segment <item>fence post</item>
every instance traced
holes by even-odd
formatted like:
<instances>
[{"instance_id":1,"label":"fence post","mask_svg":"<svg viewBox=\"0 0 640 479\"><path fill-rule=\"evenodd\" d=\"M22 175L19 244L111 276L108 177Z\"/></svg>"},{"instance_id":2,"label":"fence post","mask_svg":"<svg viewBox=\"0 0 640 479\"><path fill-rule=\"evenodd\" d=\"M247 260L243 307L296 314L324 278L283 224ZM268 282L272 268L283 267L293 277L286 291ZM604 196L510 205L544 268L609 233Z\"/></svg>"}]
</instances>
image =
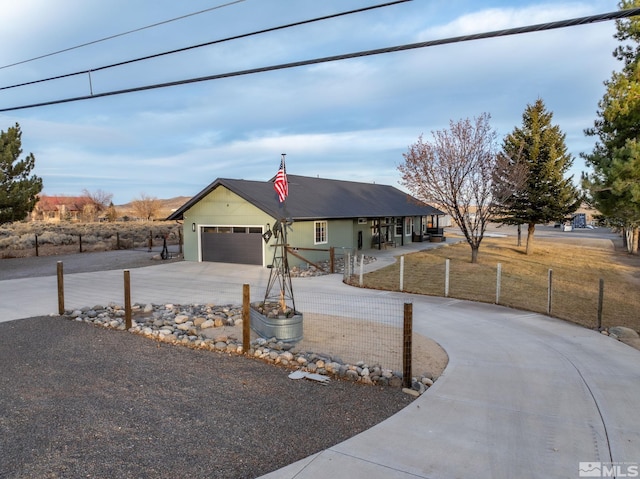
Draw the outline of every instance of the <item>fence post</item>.
<instances>
[{"instance_id":1,"label":"fence post","mask_svg":"<svg viewBox=\"0 0 640 479\"><path fill-rule=\"evenodd\" d=\"M149 233L148 247L148 251L150 252L152 251L153 243L153 234L151 229Z\"/></svg>"},{"instance_id":2,"label":"fence post","mask_svg":"<svg viewBox=\"0 0 640 479\"><path fill-rule=\"evenodd\" d=\"M58 312L60 315L64 314L64 292L63 269L63 262L58 260L57 265L57 281L58 303Z\"/></svg>"},{"instance_id":3,"label":"fence post","mask_svg":"<svg viewBox=\"0 0 640 479\"><path fill-rule=\"evenodd\" d=\"M250 347L250 328L251 324L250 311L250 284L243 284L243 306L242 310L243 326L243 340L243 354L248 354Z\"/></svg>"},{"instance_id":4,"label":"fence post","mask_svg":"<svg viewBox=\"0 0 640 479\"><path fill-rule=\"evenodd\" d=\"M124 270L124 291L125 313L125 327L128 331L132 326L131 296L130 283L130 270Z\"/></svg>"},{"instance_id":5,"label":"fence post","mask_svg":"<svg viewBox=\"0 0 640 479\"><path fill-rule=\"evenodd\" d=\"M497 266L496 290L496 304L500 304L501 283L501 275L502 267L501 263L498 263Z\"/></svg>"},{"instance_id":6,"label":"fence post","mask_svg":"<svg viewBox=\"0 0 640 479\"><path fill-rule=\"evenodd\" d=\"M116 232L116 249L119 250L120 250L120 241L119 232Z\"/></svg>"},{"instance_id":7,"label":"fence post","mask_svg":"<svg viewBox=\"0 0 640 479\"><path fill-rule=\"evenodd\" d=\"M353 262L351 272L352 270L352 274L355 275L357 270L358 257L357 252L354 251L352 259Z\"/></svg>"},{"instance_id":8,"label":"fence post","mask_svg":"<svg viewBox=\"0 0 640 479\"><path fill-rule=\"evenodd\" d=\"M401 293L404 289L404 256L401 256L400 261L400 278L399 289Z\"/></svg>"},{"instance_id":9,"label":"fence post","mask_svg":"<svg viewBox=\"0 0 640 479\"><path fill-rule=\"evenodd\" d=\"M360 267L359 284L361 288L363 285L363 274L364 258L364 254L362 254L361 257Z\"/></svg>"},{"instance_id":10,"label":"fence post","mask_svg":"<svg viewBox=\"0 0 640 479\"><path fill-rule=\"evenodd\" d=\"M36 233L35 238L35 253L36 257L39 256L39 249L38 240L38 236Z\"/></svg>"},{"instance_id":11,"label":"fence post","mask_svg":"<svg viewBox=\"0 0 640 479\"><path fill-rule=\"evenodd\" d=\"M332 245L329 250L330 274L331 272L331 274L335 273L335 249Z\"/></svg>"},{"instance_id":12,"label":"fence post","mask_svg":"<svg viewBox=\"0 0 640 479\"><path fill-rule=\"evenodd\" d=\"M446 259L445 264L445 297L449 297L449 291L450 271L450 259Z\"/></svg>"},{"instance_id":13,"label":"fence post","mask_svg":"<svg viewBox=\"0 0 640 479\"><path fill-rule=\"evenodd\" d=\"M179 239L179 254L183 254L183 241L182 230L179 229L178 231Z\"/></svg>"},{"instance_id":14,"label":"fence post","mask_svg":"<svg viewBox=\"0 0 640 479\"><path fill-rule=\"evenodd\" d=\"M548 288L547 309L547 315L551 316L552 306L552 296L553 274L553 270L549 268L548 273Z\"/></svg>"},{"instance_id":15,"label":"fence post","mask_svg":"<svg viewBox=\"0 0 640 479\"><path fill-rule=\"evenodd\" d=\"M603 311L604 289L604 279L600 277L599 284L599 295L598 299L597 322L597 327L598 331L602 331L602 315Z\"/></svg>"},{"instance_id":16,"label":"fence post","mask_svg":"<svg viewBox=\"0 0 640 479\"><path fill-rule=\"evenodd\" d=\"M411 387L412 375L412 326L413 314L412 303L404 303L403 340L403 387L407 388Z\"/></svg>"},{"instance_id":17,"label":"fence post","mask_svg":"<svg viewBox=\"0 0 640 479\"><path fill-rule=\"evenodd\" d=\"M82 247L82 236L80 233L79 238L79 252L81 253L83 252Z\"/></svg>"},{"instance_id":18,"label":"fence post","mask_svg":"<svg viewBox=\"0 0 640 479\"><path fill-rule=\"evenodd\" d=\"M345 253L344 260L344 276L347 280L348 282L351 278L351 273L350 269L351 265L351 253Z\"/></svg>"}]
</instances>

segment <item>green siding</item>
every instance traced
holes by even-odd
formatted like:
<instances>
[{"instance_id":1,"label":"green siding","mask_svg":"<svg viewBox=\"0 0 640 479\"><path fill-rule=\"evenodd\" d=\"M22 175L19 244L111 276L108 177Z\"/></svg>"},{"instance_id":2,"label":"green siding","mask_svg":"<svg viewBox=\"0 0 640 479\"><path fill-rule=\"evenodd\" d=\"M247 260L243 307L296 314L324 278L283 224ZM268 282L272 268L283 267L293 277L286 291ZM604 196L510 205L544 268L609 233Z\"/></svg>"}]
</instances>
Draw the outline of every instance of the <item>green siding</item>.
<instances>
[{"instance_id":1,"label":"green siding","mask_svg":"<svg viewBox=\"0 0 640 479\"><path fill-rule=\"evenodd\" d=\"M336 248L335 255L341 255L344 248L350 249L354 247L353 236L353 220L349 219L347 220L327 220L327 244L314 244L315 236L315 220L309 221L297 221L292 224L287 233L287 240L289 245L293 248L301 248L297 253L311 262L318 263L329 259L329 251L319 251L301 250L305 248L320 250L329 250L330 246ZM306 262L294 256L290 255L289 260L291 266L300 266L305 264Z\"/></svg>"},{"instance_id":2,"label":"green siding","mask_svg":"<svg viewBox=\"0 0 640 479\"><path fill-rule=\"evenodd\" d=\"M184 240L184 250L185 260L194 261L199 261L199 246L198 237L200 230L200 226L250 226L266 228L268 222L271 226L275 220L242 198L224 187L218 187L208 195L185 212L183 228ZM272 248L265 249L265 260L268 265L271 261L271 257L268 253ZM192 223L196 223L196 232L192 231Z\"/></svg>"}]
</instances>

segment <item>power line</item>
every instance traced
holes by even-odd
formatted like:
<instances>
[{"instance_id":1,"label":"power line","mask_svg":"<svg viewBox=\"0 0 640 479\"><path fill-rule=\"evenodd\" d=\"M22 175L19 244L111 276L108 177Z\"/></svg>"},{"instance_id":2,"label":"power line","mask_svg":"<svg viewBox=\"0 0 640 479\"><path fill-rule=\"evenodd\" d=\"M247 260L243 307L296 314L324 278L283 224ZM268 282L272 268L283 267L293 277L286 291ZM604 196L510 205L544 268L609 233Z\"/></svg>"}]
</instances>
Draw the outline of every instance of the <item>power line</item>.
<instances>
[{"instance_id":1,"label":"power line","mask_svg":"<svg viewBox=\"0 0 640 479\"><path fill-rule=\"evenodd\" d=\"M243 70L182 80L113 91L90 95L69 98L0 109L0 112L5 112L78 101L169 87L194 83L248 75L324 63L356 58L410 50L455 43L544 31L574 26L583 25L612 20L618 20L634 16L640 15L640 8L633 8L619 11L567 20L481 33L415 43L332 56Z\"/></svg>"},{"instance_id":2,"label":"power line","mask_svg":"<svg viewBox=\"0 0 640 479\"><path fill-rule=\"evenodd\" d=\"M0 66L0 70L34 61L91 45L145 30L173 22L218 9L246 1L244 0L235 0L224 4L206 9L159 22L132 30L109 36L103 38L60 50L21 61L3 66Z\"/></svg>"},{"instance_id":3,"label":"power line","mask_svg":"<svg viewBox=\"0 0 640 479\"><path fill-rule=\"evenodd\" d=\"M84 70L60 75L38 80L30 81L3 87L0 87L0 91L55 80L81 75L89 74L103 70L163 56L182 52L194 49L249 37L272 32L293 27L312 23L354 14L407 2L413 0L396 0L391 2L362 8L301 21L234 36L173 50L124 61L88 70Z\"/></svg>"}]
</instances>

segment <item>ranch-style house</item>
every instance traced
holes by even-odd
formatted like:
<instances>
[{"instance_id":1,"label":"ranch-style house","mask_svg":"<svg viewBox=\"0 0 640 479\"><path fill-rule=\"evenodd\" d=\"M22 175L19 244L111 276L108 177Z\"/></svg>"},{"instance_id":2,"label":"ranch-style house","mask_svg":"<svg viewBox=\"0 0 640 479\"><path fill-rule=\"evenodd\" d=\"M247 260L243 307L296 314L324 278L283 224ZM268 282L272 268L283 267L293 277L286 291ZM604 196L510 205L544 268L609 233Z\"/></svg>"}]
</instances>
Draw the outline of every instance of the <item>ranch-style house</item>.
<instances>
[{"instance_id":1,"label":"ranch-style house","mask_svg":"<svg viewBox=\"0 0 640 479\"><path fill-rule=\"evenodd\" d=\"M437 240L442 239L442 230L439 226L439 219L444 213L391 186L293 175L288 175L288 198L280 204L272 181L252 181L237 179L217 179L169 216L168 220L183 221L184 260L252 264L266 266L272 263L274 238L266 239L277 220L287 219L290 224L287 229L287 244L297 253L289 256L290 265L305 264L300 255L311 262L327 259L329 248L333 247L337 254L350 250L391 247L424 240L430 236Z\"/></svg>"}]
</instances>

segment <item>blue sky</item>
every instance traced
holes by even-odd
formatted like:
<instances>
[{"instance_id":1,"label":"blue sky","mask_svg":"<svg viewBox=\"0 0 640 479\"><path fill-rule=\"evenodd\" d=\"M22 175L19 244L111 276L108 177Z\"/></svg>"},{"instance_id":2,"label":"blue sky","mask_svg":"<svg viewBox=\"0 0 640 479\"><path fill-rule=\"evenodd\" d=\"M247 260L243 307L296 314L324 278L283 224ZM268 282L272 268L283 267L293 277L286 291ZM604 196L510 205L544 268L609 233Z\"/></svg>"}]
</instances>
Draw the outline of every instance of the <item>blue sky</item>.
<instances>
[{"instance_id":1,"label":"blue sky","mask_svg":"<svg viewBox=\"0 0 640 479\"><path fill-rule=\"evenodd\" d=\"M594 140L582 134L596 119L597 104L604 92L603 82L621 67L611 54L616 46L613 21L578 27L420 49L37 108L0 113L0 130L21 123L24 150L36 156L35 174L44 179L44 194L80 194L83 190L112 192L114 203L123 204L144 194L161 198L193 195L217 178L269 179L277 172L281 153L287 153L287 173L400 186L397 167L408 147L422 134L428 140L432 131L447 128L450 120L469 119L487 111L500 138L521 124L524 108L541 97L566 136L567 146L575 158L572 173L577 178L586 168L578 154L591 151ZM116 90L333 55L617 11L616 0L546 1L414 0L410 2L93 73L72 78L0 91L0 108ZM0 67L220 5L219 9L0 70L0 87L78 71L89 70L120 61L384 2L354 0L192 0L184 3L173 0L23 0L3 6L3 27L0 31Z\"/></svg>"}]
</instances>

